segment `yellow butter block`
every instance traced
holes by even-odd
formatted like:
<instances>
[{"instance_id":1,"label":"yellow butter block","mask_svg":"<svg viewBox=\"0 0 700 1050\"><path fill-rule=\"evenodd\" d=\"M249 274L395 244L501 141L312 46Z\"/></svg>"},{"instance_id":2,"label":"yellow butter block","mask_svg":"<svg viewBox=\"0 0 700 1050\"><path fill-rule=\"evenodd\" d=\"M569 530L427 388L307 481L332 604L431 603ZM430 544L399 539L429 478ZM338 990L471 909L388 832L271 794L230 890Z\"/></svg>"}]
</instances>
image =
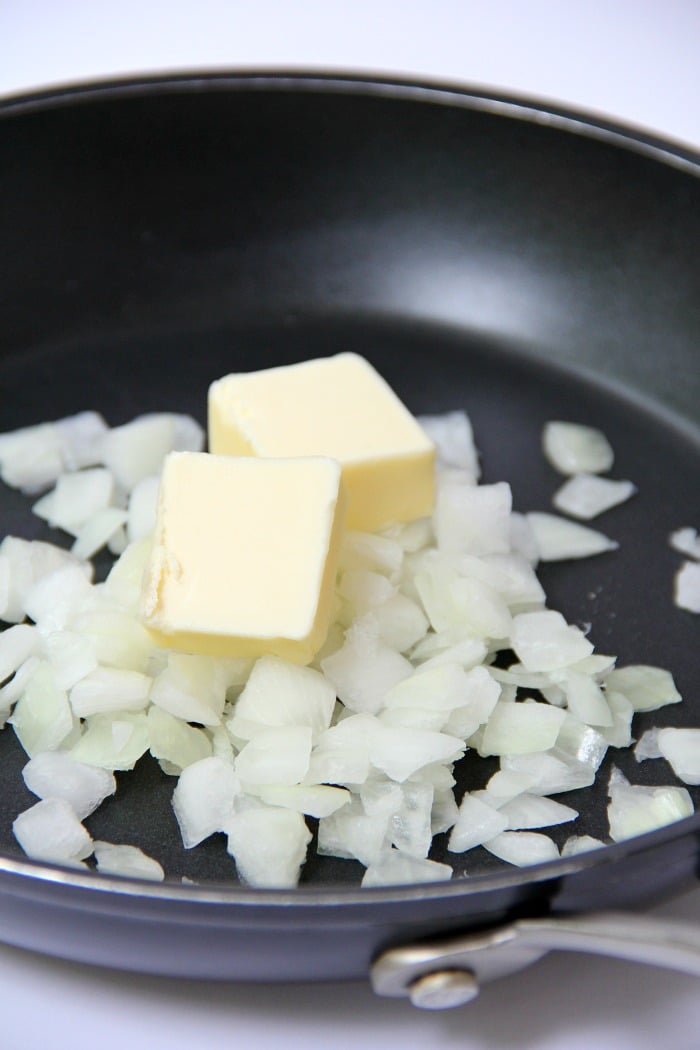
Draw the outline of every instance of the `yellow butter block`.
<instances>
[{"instance_id":1,"label":"yellow butter block","mask_svg":"<svg viewBox=\"0 0 700 1050\"><path fill-rule=\"evenodd\" d=\"M381 376L364 358L350 352L334 356L250 373L233 373L211 384L209 395L209 446L212 453L224 455L270 457L328 456L340 462L348 498L348 528L371 531L393 522L405 522L431 514L434 500L434 446L419 424Z\"/></svg>"},{"instance_id":2,"label":"yellow butter block","mask_svg":"<svg viewBox=\"0 0 700 1050\"><path fill-rule=\"evenodd\" d=\"M157 644L190 652L228 656L258 656L269 652L298 663L308 663L325 640L331 615L337 560L344 526L345 500L339 464L328 458L280 459L239 458L181 451L167 456L161 480L154 543L145 577L141 610L142 618Z\"/></svg>"}]
</instances>

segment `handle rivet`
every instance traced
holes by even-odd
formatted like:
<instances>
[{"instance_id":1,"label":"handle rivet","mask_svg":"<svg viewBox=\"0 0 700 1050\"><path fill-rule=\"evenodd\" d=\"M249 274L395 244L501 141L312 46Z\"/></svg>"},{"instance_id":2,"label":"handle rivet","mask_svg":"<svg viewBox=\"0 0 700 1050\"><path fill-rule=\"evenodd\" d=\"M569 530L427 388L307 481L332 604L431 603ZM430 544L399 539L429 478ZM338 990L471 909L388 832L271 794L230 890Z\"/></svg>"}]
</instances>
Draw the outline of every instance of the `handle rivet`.
<instances>
[{"instance_id":1,"label":"handle rivet","mask_svg":"<svg viewBox=\"0 0 700 1050\"><path fill-rule=\"evenodd\" d=\"M445 1009L463 1005L476 998L479 992L479 984L474 974L470 970L456 969L446 969L427 973L415 979L408 988L409 997L413 1005L419 1008L432 1010Z\"/></svg>"}]
</instances>

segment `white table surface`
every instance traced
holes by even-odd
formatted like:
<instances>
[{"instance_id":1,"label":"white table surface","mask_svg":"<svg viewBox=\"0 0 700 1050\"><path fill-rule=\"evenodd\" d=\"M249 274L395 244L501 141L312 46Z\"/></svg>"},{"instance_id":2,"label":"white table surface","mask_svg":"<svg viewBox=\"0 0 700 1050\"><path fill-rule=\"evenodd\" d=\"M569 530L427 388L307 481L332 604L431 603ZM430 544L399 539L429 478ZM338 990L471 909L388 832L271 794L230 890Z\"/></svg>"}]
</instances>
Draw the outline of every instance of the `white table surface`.
<instances>
[{"instance_id":1,"label":"white table surface","mask_svg":"<svg viewBox=\"0 0 700 1050\"><path fill-rule=\"evenodd\" d=\"M428 0L295 0L237 0L0 0L0 96L50 85L133 72L203 68L298 68L377 72L455 81L558 102L640 126L700 149L700 4L690 0ZM243 1046L313 1050L358 1047L488 1050L647 1050L696 1050L700 1045L700 986L694 978L593 957L552 955L523 974L488 987L477 1002L451 1013L421 1013L401 1002L376 999L365 984L235 986L166 980L92 969L0 946L0 1046L5 1050L55 1050L90 1045L106 1050ZM662 909L685 922L700 922L700 890L695 890Z\"/></svg>"}]
</instances>

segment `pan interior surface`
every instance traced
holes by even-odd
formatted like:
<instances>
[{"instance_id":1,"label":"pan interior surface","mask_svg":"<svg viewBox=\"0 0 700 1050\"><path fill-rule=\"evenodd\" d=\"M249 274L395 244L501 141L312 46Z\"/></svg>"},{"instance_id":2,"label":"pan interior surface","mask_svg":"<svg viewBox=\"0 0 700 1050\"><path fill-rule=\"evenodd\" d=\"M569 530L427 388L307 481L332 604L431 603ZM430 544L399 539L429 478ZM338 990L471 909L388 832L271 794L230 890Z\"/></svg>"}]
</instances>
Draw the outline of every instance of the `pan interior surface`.
<instances>
[{"instance_id":1,"label":"pan interior surface","mask_svg":"<svg viewBox=\"0 0 700 1050\"><path fill-rule=\"evenodd\" d=\"M636 735L652 724L700 724L697 696L697 620L673 605L673 577L680 560L667 543L673 529L699 523L698 348L700 317L696 247L700 239L699 179L619 145L562 131L554 122L510 119L482 108L426 102L386 90L373 95L280 84L269 91L234 80L207 90L205 82L103 94L5 114L0 123L0 165L4 183L0 230L8 266L0 302L1 431L94 408L115 426L145 411L187 411L204 422L207 385L224 374L352 350L369 358L415 414L467 409L474 426L485 481L509 481L517 510L548 510L560 480L541 457L541 427L553 418L600 426L617 452L613 476L633 480L639 495L594 523L620 544L618 552L541 568L550 606L589 630L597 651L618 655L620 663L652 663L671 670L686 702L637 720ZM221 835L185 852L169 802L174 782L146 758L86 824L94 837L137 845L163 863L168 879L233 884L237 876ZM558 798L582 811L578 822L553 833L559 843L574 832L606 837L606 784L613 763L637 783L670 783L669 767L611 751L593 789ZM20 777L26 758L9 727L0 736L0 851L19 858L11 820L34 801ZM56 539L30 511L30 500L3 487L0 502L3 534ZM350 861L316 857L312 852L302 882L319 887L357 887L362 869ZM454 857L442 836L430 856L452 864L458 877L492 873L503 866L483 849ZM458 792L483 786L496 764L470 754L460 766Z\"/></svg>"}]
</instances>

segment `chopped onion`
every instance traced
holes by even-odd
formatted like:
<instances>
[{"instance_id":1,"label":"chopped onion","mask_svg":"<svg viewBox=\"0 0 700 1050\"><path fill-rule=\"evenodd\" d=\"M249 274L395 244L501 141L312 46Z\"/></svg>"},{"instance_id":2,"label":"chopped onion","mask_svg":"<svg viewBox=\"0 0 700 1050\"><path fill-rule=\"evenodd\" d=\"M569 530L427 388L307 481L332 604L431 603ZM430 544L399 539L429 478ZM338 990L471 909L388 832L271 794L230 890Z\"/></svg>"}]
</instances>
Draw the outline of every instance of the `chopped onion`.
<instances>
[{"instance_id":1,"label":"chopped onion","mask_svg":"<svg viewBox=\"0 0 700 1050\"><path fill-rule=\"evenodd\" d=\"M658 749L661 755L668 761L676 775L686 784L695 785L700 784L700 729L692 728L679 728L667 727L659 730L657 738Z\"/></svg>"},{"instance_id":2,"label":"chopped onion","mask_svg":"<svg viewBox=\"0 0 700 1050\"><path fill-rule=\"evenodd\" d=\"M514 619L511 637L512 648L524 666L531 671L550 671L566 668L586 657L593 651L593 647L580 630L574 626L568 625L560 613L549 610L518 614Z\"/></svg>"},{"instance_id":3,"label":"chopped onion","mask_svg":"<svg viewBox=\"0 0 700 1050\"><path fill-rule=\"evenodd\" d=\"M380 855L376 861L368 866L363 876L362 887L371 887L443 881L449 881L453 876L452 868L448 865L426 859L419 859L394 849Z\"/></svg>"},{"instance_id":4,"label":"chopped onion","mask_svg":"<svg viewBox=\"0 0 700 1050\"><path fill-rule=\"evenodd\" d=\"M663 757L658 745L659 728L652 728L644 733L635 745L634 752L637 762L641 762L650 759L657 759Z\"/></svg>"},{"instance_id":5,"label":"chopped onion","mask_svg":"<svg viewBox=\"0 0 700 1050\"><path fill-rule=\"evenodd\" d=\"M565 711L546 704L536 702L524 703L500 703L496 705L485 727L480 750L481 755L513 755L547 751L554 745L565 717Z\"/></svg>"},{"instance_id":6,"label":"chopped onion","mask_svg":"<svg viewBox=\"0 0 700 1050\"><path fill-rule=\"evenodd\" d=\"M100 713L124 710L142 710L147 706L152 681L150 677L137 671L102 667L98 667L85 676L71 688L69 698L73 713L80 718Z\"/></svg>"},{"instance_id":7,"label":"chopped onion","mask_svg":"<svg viewBox=\"0 0 700 1050\"><path fill-rule=\"evenodd\" d=\"M604 847L605 843L600 839L587 835L582 835L578 836L572 836L567 839L562 848L561 853L562 857L572 856L587 852Z\"/></svg>"},{"instance_id":8,"label":"chopped onion","mask_svg":"<svg viewBox=\"0 0 700 1050\"><path fill-rule=\"evenodd\" d=\"M92 469L71 473L63 474L59 477L55 488L34 505L33 511L51 525L77 536L86 524L94 515L110 506L114 496L114 478L110 471L97 467ZM81 557L91 557L91 552Z\"/></svg>"},{"instance_id":9,"label":"chopped onion","mask_svg":"<svg viewBox=\"0 0 700 1050\"><path fill-rule=\"evenodd\" d=\"M78 819L82 820L96 810L106 798L114 794L116 790L116 780L111 772L86 765L76 761L68 754L62 751L37 752L24 767L22 773L27 788L41 799L54 798L61 798L70 804Z\"/></svg>"},{"instance_id":10,"label":"chopped onion","mask_svg":"<svg viewBox=\"0 0 700 1050\"><path fill-rule=\"evenodd\" d=\"M612 783L609 790L610 800L608 807L608 816L611 838L617 842L645 833L692 815L694 811L693 804L687 789L672 786L656 787L638 786L620 782Z\"/></svg>"},{"instance_id":11,"label":"chopped onion","mask_svg":"<svg viewBox=\"0 0 700 1050\"><path fill-rule=\"evenodd\" d=\"M103 874L145 879L151 881L163 881L165 876L162 866L154 859L146 855L140 848L124 844L114 844L99 840L94 842L94 853L98 871Z\"/></svg>"},{"instance_id":12,"label":"chopped onion","mask_svg":"<svg viewBox=\"0 0 700 1050\"><path fill-rule=\"evenodd\" d=\"M30 757L44 751L55 750L67 741L76 724L65 692L57 687L54 676L48 663L41 661L35 668L27 685L15 708L10 721L23 748Z\"/></svg>"},{"instance_id":13,"label":"chopped onion","mask_svg":"<svg viewBox=\"0 0 700 1050\"><path fill-rule=\"evenodd\" d=\"M603 478L590 474L577 474L562 485L553 498L553 505L563 513L584 520L589 520L626 501L637 492L636 486L630 481Z\"/></svg>"},{"instance_id":14,"label":"chopped onion","mask_svg":"<svg viewBox=\"0 0 700 1050\"><path fill-rule=\"evenodd\" d=\"M672 548L682 554L696 561L700 560L700 538L696 529L689 527L683 527L673 532L669 537L669 541Z\"/></svg>"},{"instance_id":15,"label":"chopped onion","mask_svg":"<svg viewBox=\"0 0 700 1050\"><path fill-rule=\"evenodd\" d=\"M700 563L685 561L677 572L674 579L674 603L680 608L696 614L700 612Z\"/></svg>"},{"instance_id":16,"label":"chopped onion","mask_svg":"<svg viewBox=\"0 0 700 1050\"><path fill-rule=\"evenodd\" d=\"M509 827L508 818L497 809L469 793L460 802L458 817L449 837L448 848L451 852L463 852L490 841Z\"/></svg>"},{"instance_id":17,"label":"chopped onion","mask_svg":"<svg viewBox=\"0 0 700 1050\"><path fill-rule=\"evenodd\" d=\"M512 506L511 488L507 483L501 482L495 484L477 486L449 484L441 486L438 491L433 519L438 549L447 553L480 555L498 553L510 553L510 517Z\"/></svg>"},{"instance_id":18,"label":"chopped onion","mask_svg":"<svg viewBox=\"0 0 700 1050\"><path fill-rule=\"evenodd\" d=\"M418 421L435 445L438 464L445 467L453 467L465 470L477 481L480 474L478 454L474 441L472 426L466 413L462 411L453 411L438 415L425 415L418 417Z\"/></svg>"},{"instance_id":19,"label":"chopped onion","mask_svg":"<svg viewBox=\"0 0 700 1050\"><path fill-rule=\"evenodd\" d=\"M10 678L39 646L41 637L35 628L26 624L17 624L7 629L0 634L0 684Z\"/></svg>"},{"instance_id":20,"label":"chopped onion","mask_svg":"<svg viewBox=\"0 0 700 1050\"><path fill-rule=\"evenodd\" d=\"M622 693L631 703L635 712L646 712L658 709L666 705L680 702L682 698L675 686L672 675L667 670L647 665L630 665L612 670L606 681L606 690Z\"/></svg>"},{"instance_id":21,"label":"chopped onion","mask_svg":"<svg viewBox=\"0 0 700 1050\"><path fill-rule=\"evenodd\" d=\"M598 531L552 514L540 512L531 512L526 516L532 529L540 560L544 562L585 558L617 549L619 544Z\"/></svg>"},{"instance_id":22,"label":"chopped onion","mask_svg":"<svg viewBox=\"0 0 700 1050\"><path fill-rule=\"evenodd\" d=\"M131 712L126 711L110 714L97 714L87 719L83 733L71 749L71 755L75 760L110 770L128 770L133 768L140 757L148 750L149 740L147 716L144 712Z\"/></svg>"},{"instance_id":23,"label":"chopped onion","mask_svg":"<svg viewBox=\"0 0 700 1050\"><path fill-rule=\"evenodd\" d=\"M235 813L227 823L228 851L234 856L239 875L243 881L257 887L276 888L287 888L296 886L311 836L301 814L288 809L262 807Z\"/></svg>"},{"instance_id":24,"label":"chopped onion","mask_svg":"<svg viewBox=\"0 0 700 1050\"><path fill-rule=\"evenodd\" d=\"M13 833L26 854L34 859L62 863L85 859L92 853L93 847L91 837L80 822L69 802L61 798L48 798L43 800L21 813L13 822Z\"/></svg>"},{"instance_id":25,"label":"chopped onion","mask_svg":"<svg viewBox=\"0 0 700 1050\"><path fill-rule=\"evenodd\" d=\"M553 421L545 425L542 437L544 455L557 472L567 475L572 475L584 473L597 474L610 470L614 460L614 453L605 435L597 428L569 422Z\"/></svg>"},{"instance_id":26,"label":"chopped onion","mask_svg":"<svg viewBox=\"0 0 700 1050\"><path fill-rule=\"evenodd\" d=\"M511 864L522 867L558 859L560 855L556 845L552 839L538 832L522 831L505 831L483 845L488 851L499 858Z\"/></svg>"},{"instance_id":27,"label":"chopped onion","mask_svg":"<svg viewBox=\"0 0 700 1050\"><path fill-rule=\"evenodd\" d=\"M172 803L185 848L192 848L216 832L224 829L233 812L235 798L241 793L240 783L231 765L220 757L211 756L190 764L182 771L172 797Z\"/></svg>"},{"instance_id":28,"label":"chopped onion","mask_svg":"<svg viewBox=\"0 0 700 1050\"><path fill-rule=\"evenodd\" d=\"M578 811L552 799L524 792L503 804L499 810L508 822L507 826L508 830L528 830L557 825L574 820L579 816Z\"/></svg>"},{"instance_id":29,"label":"chopped onion","mask_svg":"<svg viewBox=\"0 0 700 1050\"><path fill-rule=\"evenodd\" d=\"M168 769L177 774L190 765L212 754L212 744L205 731L169 714L161 708L152 704L147 713L148 722L149 748L151 754L162 764L167 764Z\"/></svg>"}]
</instances>

